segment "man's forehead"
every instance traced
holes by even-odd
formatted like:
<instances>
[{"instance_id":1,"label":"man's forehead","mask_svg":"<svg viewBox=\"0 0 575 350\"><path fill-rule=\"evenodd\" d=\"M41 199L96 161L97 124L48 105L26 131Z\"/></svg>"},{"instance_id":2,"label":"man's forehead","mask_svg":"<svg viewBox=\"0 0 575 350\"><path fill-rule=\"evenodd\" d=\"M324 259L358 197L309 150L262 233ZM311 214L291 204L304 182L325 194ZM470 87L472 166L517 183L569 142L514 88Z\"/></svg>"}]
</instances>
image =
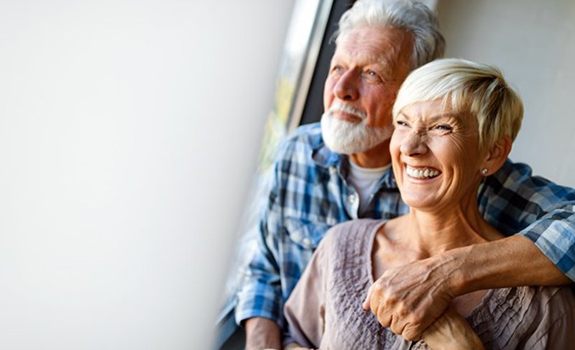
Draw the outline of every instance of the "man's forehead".
<instances>
[{"instance_id":1,"label":"man's forehead","mask_svg":"<svg viewBox=\"0 0 575 350\"><path fill-rule=\"evenodd\" d=\"M410 34L403 30L397 28L386 26L362 26L342 34L338 39L334 55L334 59L347 57L375 61L385 64L390 64L396 61L405 45L404 41L410 39Z\"/></svg>"},{"instance_id":2,"label":"man's forehead","mask_svg":"<svg viewBox=\"0 0 575 350\"><path fill-rule=\"evenodd\" d=\"M389 50L385 50L385 52L377 52L373 50L368 50L364 47L358 47L357 49L351 50L348 48L341 48L336 50L332 58L332 62L343 62L352 61L357 64L376 64L385 66L392 64L396 61L396 55Z\"/></svg>"}]
</instances>

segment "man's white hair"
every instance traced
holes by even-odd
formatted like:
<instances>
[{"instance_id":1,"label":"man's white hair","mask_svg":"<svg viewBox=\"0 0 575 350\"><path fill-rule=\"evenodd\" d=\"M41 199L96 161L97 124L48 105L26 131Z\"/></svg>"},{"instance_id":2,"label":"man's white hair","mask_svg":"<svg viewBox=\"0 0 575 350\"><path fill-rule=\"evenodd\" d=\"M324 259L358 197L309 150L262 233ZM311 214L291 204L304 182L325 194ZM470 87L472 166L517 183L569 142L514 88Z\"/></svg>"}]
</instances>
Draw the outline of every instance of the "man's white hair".
<instances>
[{"instance_id":1,"label":"man's white hair","mask_svg":"<svg viewBox=\"0 0 575 350\"><path fill-rule=\"evenodd\" d=\"M414 0L358 0L352 7L344 13L339 22L339 29L337 33L336 44L344 36L355 28L363 26L389 26L405 30L412 34L414 40L411 61L411 68L414 69L426 63L443 56L445 48L445 40L440 32L437 19L433 11L422 2Z\"/></svg>"}]
</instances>

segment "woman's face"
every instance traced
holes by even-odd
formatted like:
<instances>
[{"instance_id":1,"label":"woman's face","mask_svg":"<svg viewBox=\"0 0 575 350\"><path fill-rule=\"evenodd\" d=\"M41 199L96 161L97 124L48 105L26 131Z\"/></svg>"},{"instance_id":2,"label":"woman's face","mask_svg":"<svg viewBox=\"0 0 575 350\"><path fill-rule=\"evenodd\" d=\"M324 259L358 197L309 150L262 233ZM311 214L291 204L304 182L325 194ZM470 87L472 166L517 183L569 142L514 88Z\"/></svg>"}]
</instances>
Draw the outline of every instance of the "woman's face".
<instances>
[{"instance_id":1,"label":"woman's face","mask_svg":"<svg viewBox=\"0 0 575 350\"><path fill-rule=\"evenodd\" d=\"M413 103L403 108L394 122L395 129L390 144L393 169L403 199L411 208L441 210L454 205L464 204L468 200L476 201L476 192L481 178L480 169L482 158L479 148L478 127L476 118L465 113L455 113L448 109L443 108L440 100Z\"/></svg>"}]
</instances>

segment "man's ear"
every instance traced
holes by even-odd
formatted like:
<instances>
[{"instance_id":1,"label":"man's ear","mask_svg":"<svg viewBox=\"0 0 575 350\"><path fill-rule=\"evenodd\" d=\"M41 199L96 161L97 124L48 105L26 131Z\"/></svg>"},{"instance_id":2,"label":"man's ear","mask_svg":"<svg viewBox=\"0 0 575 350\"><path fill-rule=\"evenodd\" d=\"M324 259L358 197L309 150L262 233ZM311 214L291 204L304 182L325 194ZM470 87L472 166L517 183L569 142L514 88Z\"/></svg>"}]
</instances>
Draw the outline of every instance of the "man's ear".
<instances>
[{"instance_id":1,"label":"man's ear","mask_svg":"<svg viewBox=\"0 0 575 350\"><path fill-rule=\"evenodd\" d=\"M482 164L481 169L487 169L487 173L482 174L485 176L491 175L501 168L508 156L511 150L512 146L512 142L510 137L506 136L499 140L493 145L489 148Z\"/></svg>"}]
</instances>

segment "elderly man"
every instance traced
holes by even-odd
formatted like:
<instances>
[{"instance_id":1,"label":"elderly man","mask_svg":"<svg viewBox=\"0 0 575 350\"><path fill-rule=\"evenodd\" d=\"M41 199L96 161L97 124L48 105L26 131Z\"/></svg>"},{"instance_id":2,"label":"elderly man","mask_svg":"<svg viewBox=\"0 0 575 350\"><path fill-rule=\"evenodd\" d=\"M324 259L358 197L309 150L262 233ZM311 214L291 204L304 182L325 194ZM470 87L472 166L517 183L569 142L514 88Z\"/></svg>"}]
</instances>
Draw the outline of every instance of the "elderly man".
<instances>
[{"instance_id":1,"label":"elderly man","mask_svg":"<svg viewBox=\"0 0 575 350\"><path fill-rule=\"evenodd\" d=\"M410 71L442 55L445 44L433 13L423 4L413 1L398 2L359 0L340 20L335 52L324 90L324 113L320 123L301 127L284 144L275 163L273 185L268 197L267 208L261 219L257 254L251 262L238 298L236 320L246 328L247 349L281 348L282 308L326 230L335 224L360 217L391 218L405 213L408 209L401 201L390 167L389 140L391 133L391 109L398 89ZM388 271L371 287L363 308L372 310L382 324L408 339L418 338L423 330L441 315L454 297L480 289L526 285L564 284L575 278L575 191L558 186L540 178L532 177L530 167L508 161L503 168L486 180L478 194L478 202L483 215L495 228L511 236L503 240L451 250L443 254Z\"/></svg>"}]
</instances>

